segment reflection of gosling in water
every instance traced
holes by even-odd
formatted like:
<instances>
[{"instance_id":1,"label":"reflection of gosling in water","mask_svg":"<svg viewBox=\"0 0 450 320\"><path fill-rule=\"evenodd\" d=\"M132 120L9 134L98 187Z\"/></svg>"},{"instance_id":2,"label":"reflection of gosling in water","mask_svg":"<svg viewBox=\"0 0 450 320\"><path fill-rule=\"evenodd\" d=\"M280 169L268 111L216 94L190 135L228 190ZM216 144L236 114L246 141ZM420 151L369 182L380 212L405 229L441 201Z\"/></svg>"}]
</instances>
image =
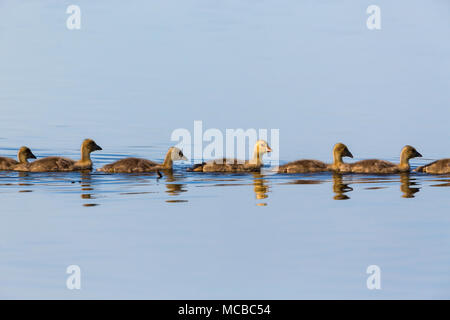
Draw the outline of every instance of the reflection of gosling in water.
<instances>
[{"instance_id":1,"label":"reflection of gosling in water","mask_svg":"<svg viewBox=\"0 0 450 320\"><path fill-rule=\"evenodd\" d=\"M172 183L177 181L171 170L166 170L164 171L163 171L166 178L166 182L170 182L171 183L166 183L166 189L167 187L166 193L167 193L172 196L175 196L187 191L188 190L184 189L185 185L180 183Z\"/></svg>"},{"instance_id":2,"label":"reflection of gosling in water","mask_svg":"<svg viewBox=\"0 0 450 320\"><path fill-rule=\"evenodd\" d=\"M416 157L423 157L416 149L411 146L407 145L402 149L400 159L400 164L395 164L387 161L374 159L368 160L359 161L355 163L351 164L351 172L356 173L388 174L392 174L404 172L410 172L410 167L409 160Z\"/></svg>"},{"instance_id":3,"label":"reflection of gosling in water","mask_svg":"<svg viewBox=\"0 0 450 320\"><path fill-rule=\"evenodd\" d=\"M202 172L259 172L263 164L263 160L262 162L263 155L272 151L267 142L263 140L260 140L255 143L253 154L253 159L246 161L239 161L236 159L219 159L204 163L195 165L187 171Z\"/></svg>"},{"instance_id":4,"label":"reflection of gosling in water","mask_svg":"<svg viewBox=\"0 0 450 320\"><path fill-rule=\"evenodd\" d=\"M77 161L70 159L59 157L48 157L41 159L35 161L27 165L23 165L17 166L15 170L21 171L38 172L54 172L86 170L92 170L92 161L90 157L91 153L98 150L102 150L102 148L96 144L93 140L87 139L83 141L81 148L81 159Z\"/></svg>"},{"instance_id":5,"label":"reflection of gosling in water","mask_svg":"<svg viewBox=\"0 0 450 320\"><path fill-rule=\"evenodd\" d=\"M403 194L402 197L405 198L415 198L414 194L420 191L420 188L411 188L411 186L417 185L415 184L417 183L411 182L409 173L402 173L401 172L400 179L401 184L400 189Z\"/></svg>"},{"instance_id":6,"label":"reflection of gosling in water","mask_svg":"<svg viewBox=\"0 0 450 320\"><path fill-rule=\"evenodd\" d=\"M265 183L267 183L267 180L263 179L263 175L259 173L254 173L253 176L253 184L254 188L255 196L257 200L263 200L268 198L269 186ZM256 205L259 206L268 206L267 202L257 202Z\"/></svg>"},{"instance_id":7,"label":"reflection of gosling in water","mask_svg":"<svg viewBox=\"0 0 450 320\"><path fill-rule=\"evenodd\" d=\"M97 171L101 171L111 173L135 173L152 172L160 170L172 170L173 165L173 161L183 160L187 160L182 151L175 147L170 147L168 151L162 164L151 161L146 159L138 158L128 158L122 159L98 169Z\"/></svg>"},{"instance_id":8,"label":"reflection of gosling in water","mask_svg":"<svg viewBox=\"0 0 450 320\"><path fill-rule=\"evenodd\" d=\"M337 200L345 200L350 199L350 197L344 194L350 191L353 191L353 188L349 187L349 185L343 183L343 178L341 174L335 173L333 175L333 191L335 194L334 199Z\"/></svg>"},{"instance_id":9,"label":"reflection of gosling in water","mask_svg":"<svg viewBox=\"0 0 450 320\"><path fill-rule=\"evenodd\" d=\"M348 167L346 165L343 161L343 157L349 157L353 158L353 156L346 146L341 143L337 143L333 149L333 164L327 164L321 161L315 160L309 160L307 159L294 161L281 166L278 169L278 173L310 173L330 171L348 171Z\"/></svg>"},{"instance_id":10,"label":"reflection of gosling in water","mask_svg":"<svg viewBox=\"0 0 450 320\"><path fill-rule=\"evenodd\" d=\"M431 174L450 174L450 159L441 159L420 167L417 168L413 171L420 172Z\"/></svg>"},{"instance_id":11,"label":"reflection of gosling in water","mask_svg":"<svg viewBox=\"0 0 450 320\"><path fill-rule=\"evenodd\" d=\"M269 192L269 188L267 184L267 180L266 180L262 178L263 176L259 174L254 174L254 180L253 182L256 199L260 200L268 198L267 192L268 193Z\"/></svg>"},{"instance_id":12,"label":"reflection of gosling in water","mask_svg":"<svg viewBox=\"0 0 450 320\"><path fill-rule=\"evenodd\" d=\"M17 155L18 161L15 160L11 158L1 157L0 158L0 170L13 170L19 165L27 165L28 163L28 159L36 159L35 155L34 155L28 147L21 147L19 150Z\"/></svg>"}]
</instances>

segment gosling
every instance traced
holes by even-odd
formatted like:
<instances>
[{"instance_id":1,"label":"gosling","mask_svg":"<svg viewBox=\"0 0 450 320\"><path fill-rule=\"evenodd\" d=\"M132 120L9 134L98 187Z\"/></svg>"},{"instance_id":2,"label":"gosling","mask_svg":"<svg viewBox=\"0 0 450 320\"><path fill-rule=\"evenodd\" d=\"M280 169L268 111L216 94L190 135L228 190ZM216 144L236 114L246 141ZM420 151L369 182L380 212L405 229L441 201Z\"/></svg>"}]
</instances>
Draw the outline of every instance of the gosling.
<instances>
[{"instance_id":1,"label":"gosling","mask_svg":"<svg viewBox=\"0 0 450 320\"><path fill-rule=\"evenodd\" d=\"M450 174L450 159L441 159L420 167L417 168L413 171L420 172L431 174Z\"/></svg>"},{"instance_id":2,"label":"gosling","mask_svg":"<svg viewBox=\"0 0 450 320\"><path fill-rule=\"evenodd\" d=\"M28 163L28 159L36 159L35 155L34 155L28 147L22 146L19 150L17 155L18 161L15 160L11 158L1 157L0 158L0 171L5 171L14 170L17 166L22 165L27 165Z\"/></svg>"},{"instance_id":3,"label":"gosling","mask_svg":"<svg viewBox=\"0 0 450 320\"><path fill-rule=\"evenodd\" d=\"M81 148L81 159L77 161L61 157L48 157L40 159L28 164L28 165L16 168L15 170L19 171L38 172L64 172L71 171L88 170L92 170L92 161L90 157L91 153L98 150L102 150L102 148L96 144L93 140L87 139L83 141Z\"/></svg>"},{"instance_id":4,"label":"gosling","mask_svg":"<svg viewBox=\"0 0 450 320\"><path fill-rule=\"evenodd\" d=\"M138 158L128 158L122 159L98 169L97 171L112 173L133 173L154 172L160 170L172 170L173 165L173 161L182 160L186 161L187 159L179 148L174 147L170 147L168 151L162 164L151 161L146 159Z\"/></svg>"},{"instance_id":5,"label":"gosling","mask_svg":"<svg viewBox=\"0 0 450 320\"><path fill-rule=\"evenodd\" d=\"M423 157L414 147L407 145L402 149L400 157L400 164L395 164L387 161L374 159L364 160L351 164L351 172L354 173L385 174L392 174L406 172L410 172L410 167L409 160L418 157Z\"/></svg>"},{"instance_id":6,"label":"gosling","mask_svg":"<svg viewBox=\"0 0 450 320\"><path fill-rule=\"evenodd\" d=\"M333 148L333 164L327 164L321 161L315 160L299 160L288 163L279 167L277 171L279 173L313 173L331 171L340 172L344 172L349 171L348 164L344 163L342 157L348 157L353 158L352 154L347 147L347 146L341 143L337 143Z\"/></svg>"},{"instance_id":7,"label":"gosling","mask_svg":"<svg viewBox=\"0 0 450 320\"><path fill-rule=\"evenodd\" d=\"M205 162L201 164L194 165L194 167L188 169L187 171L202 172L259 172L263 164L263 160L262 162L263 155L272 151L267 142L263 140L258 140L254 147L253 156L251 160L244 161L240 161L236 159L217 159L209 162Z\"/></svg>"}]
</instances>

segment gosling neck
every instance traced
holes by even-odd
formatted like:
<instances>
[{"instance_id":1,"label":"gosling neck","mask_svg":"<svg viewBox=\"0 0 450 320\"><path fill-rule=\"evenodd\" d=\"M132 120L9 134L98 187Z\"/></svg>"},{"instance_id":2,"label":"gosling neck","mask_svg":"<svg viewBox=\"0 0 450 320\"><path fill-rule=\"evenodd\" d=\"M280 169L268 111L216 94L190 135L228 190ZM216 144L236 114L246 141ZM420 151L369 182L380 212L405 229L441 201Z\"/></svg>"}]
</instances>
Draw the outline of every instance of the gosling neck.
<instances>
[{"instance_id":1,"label":"gosling neck","mask_svg":"<svg viewBox=\"0 0 450 320\"><path fill-rule=\"evenodd\" d=\"M172 148L170 148L167 153L166 155L162 166L166 169L172 169L173 165L172 154Z\"/></svg>"},{"instance_id":2,"label":"gosling neck","mask_svg":"<svg viewBox=\"0 0 450 320\"><path fill-rule=\"evenodd\" d=\"M27 156L23 153L19 151L18 156L19 163L24 164L28 163L28 161Z\"/></svg>"},{"instance_id":3,"label":"gosling neck","mask_svg":"<svg viewBox=\"0 0 450 320\"><path fill-rule=\"evenodd\" d=\"M252 160L250 161L252 164L261 165L262 163L262 159L261 161L262 156L259 149L259 145L258 145L254 148Z\"/></svg>"},{"instance_id":4,"label":"gosling neck","mask_svg":"<svg viewBox=\"0 0 450 320\"><path fill-rule=\"evenodd\" d=\"M91 151L86 147L84 146L82 146L81 151L81 158L79 162L83 164L91 164L92 162L90 156Z\"/></svg>"},{"instance_id":5,"label":"gosling neck","mask_svg":"<svg viewBox=\"0 0 450 320\"><path fill-rule=\"evenodd\" d=\"M400 161L399 168L403 170L409 170L410 168L409 160L410 158L405 154L407 153L402 152L400 157Z\"/></svg>"},{"instance_id":6,"label":"gosling neck","mask_svg":"<svg viewBox=\"0 0 450 320\"><path fill-rule=\"evenodd\" d=\"M342 164L343 164L342 158L342 153L335 150L333 152L333 164L334 166L338 166Z\"/></svg>"}]
</instances>

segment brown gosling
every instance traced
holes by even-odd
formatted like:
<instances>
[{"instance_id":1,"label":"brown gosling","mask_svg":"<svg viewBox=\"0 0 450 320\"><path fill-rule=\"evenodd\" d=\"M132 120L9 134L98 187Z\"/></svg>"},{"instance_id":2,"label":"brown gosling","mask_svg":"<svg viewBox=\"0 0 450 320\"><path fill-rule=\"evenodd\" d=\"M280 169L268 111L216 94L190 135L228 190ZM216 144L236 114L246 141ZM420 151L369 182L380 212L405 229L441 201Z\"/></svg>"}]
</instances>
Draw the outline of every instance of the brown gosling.
<instances>
[{"instance_id":1,"label":"brown gosling","mask_svg":"<svg viewBox=\"0 0 450 320\"><path fill-rule=\"evenodd\" d=\"M410 167L409 160L416 157L423 157L414 147L407 145L402 149L400 157L400 164L395 164L387 161L374 159L364 160L351 164L351 172L354 173L387 174L392 174L406 172L410 172Z\"/></svg>"},{"instance_id":2,"label":"brown gosling","mask_svg":"<svg viewBox=\"0 0 450 320\"><path fill-rule=\"evenodd\" d=\"M14 170L15 167L19 165L27 165L28 163L28 159L36 159L35 155L34 155L28 147L22 146L19 150L17 155L18 161L15 160L11 158L1 157L0 158L0 170L4 170L6 171L10 170Z\"/></svg>"},{"instance_id":3,"label":"brown gosling","mask_svg":"<svg viewBox=\"0 0 450 320\"><path fill-rule=\"evenodd\" d=\"M342 158L344 157L348 157L353 158L353 156L345 144L341 143L337 143L333 148L333 163L327 166L330 171L341 173L351 172L350 171L350 164L346 163L344 163Z\"/></svg>"},{"instance_id":4,"label":"brown gosling","mask_svg":"<svg viewBox=\"0 0 450 320\"><path fill-rule=\"evenodd\" d=\"M353 160L353 155L344 143L336 143L333 148L333 163L329 165L328 166L328 170L335 172L345 173L350 171L350 164L343 161L342 158L347 157L352 158Z\"/></svg>"},{"instance_id":5,"label":"brown gosling","mask_svg":"<svg viewBox=\"0 0 450 320\"><path fill-rule=\"evenodd\" d=\"M188 171L201 172L259 172L263 164L262 158L264 154L268 153L272 151L267 142L263 140L259 140L255 143L252 160L240 161L236 159L217 159L209 162L205 162L201 164L194 165L194 167L188 169Z\"/></svg>"},{"instance_id":6,"label":"brown gosling","mask_svg":"<svg viewBox=\"0 0 450 320\"><path fill-rule=\"evenodd\" d=\"M335 171L337 172L344 171L345 164L342 159L344 157L349 157L353 158L353 156L346 146L341 143L337 143L333 149L333 164L327 164L321 161L315 160L299 160L288 163L279 167L277 171L279 173L311 173L331 171Z\"/></svg>"},{"instance_id":7,"label":"brown gosling","mask_svg":"<svg viewBox=\"0 0 450 320\"><path fill-rule=\"evenodd\" d=\"M310 173L330 171L337 171L335 172L346 171L344 166L348 165L342 161L342 157L348 157L353 158L352 153L348 149L346 145L342 143L336 143L333 148L333 164L327 164L324 162L317 160L301 160L293 161L279 167L277 171L279 173Z\"/></svg>"},{"instance_id":8,"label":"brown gosling","mask_svg":"<svg viewBox=\"0 0 450 320\"><path fill-rule=\"evenodd\" d=\"M25 166L19 166L14 169L18 171L39 172L65 172L69 171L90 170L92 169L92 162L90 156L91 152L103 149L92 140L90 138L83 141L81 148L81 159L77 161L70 159L59 157L48 157L41 159L35 161Z\"/></svg>"},{"instance_id":9,"label":"brown gosling","mask_svg":"<svg viewBox=\"0 0 450 320\"><path fill-rule=\"evenodd\" d=\"M182 160L186 161L187 159L181 150L175 147L170 147L168 151L162 164L158 163L148 160L140 158L128 158L122 159L98 169L97 171L112 173L133 173L154 172L160 170L172 170L173 161Z\"/></svg>"},{"instance_id":10,"label":"brown gosling","mask_svg":"<svg viewBox=\"0 0 450 320\"><path fill-rule=\"evenodd\" d=\"M431 174L450 174L450 159L448 158L449 159L444 159L438 160L423 166L418 167L413 171L420 172Z\"/></svg>"}]
</instances>

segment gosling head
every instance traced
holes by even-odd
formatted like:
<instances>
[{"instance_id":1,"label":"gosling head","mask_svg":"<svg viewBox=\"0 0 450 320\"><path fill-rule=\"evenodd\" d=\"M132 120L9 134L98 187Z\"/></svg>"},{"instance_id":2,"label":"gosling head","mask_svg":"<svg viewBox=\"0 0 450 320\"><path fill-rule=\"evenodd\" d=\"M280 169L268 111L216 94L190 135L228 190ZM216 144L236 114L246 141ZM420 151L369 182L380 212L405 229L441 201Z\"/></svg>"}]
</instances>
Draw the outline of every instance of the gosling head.
<instances>
[{"instance_id":1,"label":"gosling head","mask_svg":"<svg viewBox=\"0 0 450 320\"><path fill-rule=\"evenodd\" d=\"M82 151L85 151L89 153L100 150L102 150L102 148L96 144L94 140L90 139L85 139L82 144Z\"/></svg>"},{"instance_id":2,"label":"gosling head","mask_svg":"<svg viewBox=\"0 0 450 320\"><path fill-rule=\"evenodd\" d=\"M263 155L263 154L272 152L272 150L269 146L267 142L264 140L258 140L255 145L255 150L259 155Z\"/></svg>"},{"instance_id":3,"label":"gosling head","mask_svg":"<svg viewBox=\"0 0 450 320\"><path fill-rule=\"evenodd\" d=\"M187 157L185 157L183 153L180 149L176 147L172 147L171 150L171 157L172 161L183 160L181 161L186 161L188 160Z\"/></svg>"},{"instance_id":4,"label":"gosling head","mask_svg":"<svg viewBox=\"0 0 450 320\"><path fill-rule=\"evenodd\" d=\"M403 160L407 160L418 157L422 157L422 155L413 147L409 145L407 145L402 149L401 154L401 159Z\"/></svg>"},{"instance_id":5,"label":"gosling head","mask_svg":"<svg viewBox=\"0 0 450 320\"><path fill-rule=\"evenodd\" d=\"M333 150L333 154L342 157L348 157L353 158L353 156L345 144L341 143L337 143L334 147Z\"/></svg>"},{"instance_id":6,"label":"gosling head","mask_svg":"<svg viewBox=\"0 0 450 320\"><path fill-rule=\"evenodd\" d=\"M27 160L30 159L36 159L36 157L31 151L28 147L23 146L23 147L20 148L18 152L18 158L20 163L27 163Z\"/></svg>"}]
</instances>

